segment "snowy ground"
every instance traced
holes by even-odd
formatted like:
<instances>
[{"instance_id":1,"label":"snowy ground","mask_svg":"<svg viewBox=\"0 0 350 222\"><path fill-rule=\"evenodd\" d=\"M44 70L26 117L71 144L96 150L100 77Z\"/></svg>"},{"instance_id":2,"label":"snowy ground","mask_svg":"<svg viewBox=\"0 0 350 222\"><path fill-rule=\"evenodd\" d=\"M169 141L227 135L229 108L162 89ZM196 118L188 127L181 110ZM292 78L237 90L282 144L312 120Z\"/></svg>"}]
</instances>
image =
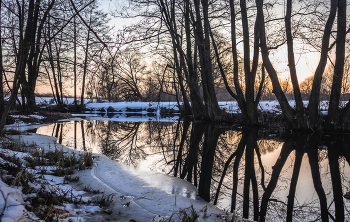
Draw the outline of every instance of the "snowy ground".
<instances>
[{"instance_id":1,"label":"snowy ground","mask_svg":"<svg viewBox=\"0 0 350 222\"><path fill-rule=\"evenodd\" d=\"M103 108L106 111L110 106L115 110L119 111L126 114L127 109L141 109L144 110L139 112L146 115L148 107L157 110L158 115L160 108L179 110L177 102L159 102L161 103L153 102L119 102L111 103L105 102L107 103L87 103L86 108L93 110L93 113ZM279 104L277 100L270 101L260 101L258 109L263 112L267 112L279 114L281 113L281 109ZM227 112L230 113L240 113L240 110L236 101L223 101L219 102L219 106ZM324 101L320 101L320 110L324 113L322 114L327 114L328 106L328 102ZM290 99L289 103L293 108L295 105L295 101ZM307 107L309 101L304 101L304 107ZM346 101L341 103L341 106L345 105Z\"/></svg>"},{"instance_id":2,"label":"snowy ground","mask_svg":"<svg viewBox=\"0 0 350 222\"><path fill-rule=\"evenodd\" d=\"M172 221L179 221L181 209L186 209L193 205L193 207L200 216L198 221L223 221L227 214L196 196L197 190L193 185L183 180L165 175L147 171L140 171L123 165L109 159L106 156L94 154L94 166L90 169L78 171L73 176L80 176L79 182L67 184L63 184L63 178L50 175L45 176L46 181L52 186L59 190L63 190L72 189L75 195L80 195L87 200L95 197L87 196L86 192L80 190L87 186L94 190L104 191L104 195L113 195L113 202L107 211L112 214L102 213L107 210L91 205L81 205L67 204L60 207L64 213L68 215L58 221L102 221L107 220L118 221L128 221L132 219L135 221L168 221L172 216ZM16 207L6 207L2 221L20 221L19 219L28 218L29 213L24 211L24 203L20 188L11 187L0 181L0 187L6 195L11 192L7 202ZM75 151L56 143L56 139L52 137L30 133L26 134L11 136L12 138L28 144L36 143L38 147L44 150L56 149L61 150L69 154ZM21 158L28 154L15 153ZM3 209L4 203L0 201L0 209ZM5 217L12 218L11 220L4 220ZM13 152L6 150L2 150L2 152ZM25 221L32 221L33 219L26 220ZM36 217L31 215L32 218Z\"/></svg>"},{"instance_id":3,"label":"snowy ground","mask_svg":"<svg viewBox=\"0 0 350 222\"><path fill-rule=\"evenodd\" d=\"M108 102L106 101L97 103L96 100L86 99L86 108L96 111L103 109L106 110L110 107L117 111L126 112L127 108L132 109L141 109L144 111L140 112L145 114L147 109L150 108L157 110L158 115L159 111L162 107L169 109L179 110L177 102L115 102ZM269 101L260 101L259 104L258 109L265 112L275 113L279 114L281 111L279 104L277 100L273 100ZM235 101L223 101L219 102L219 106L224 109L229 113L240 113L237 102ZM45 105L54 104L53 97L36 97L37 104ZM328 101L321 101L319 107L322 113L326 115L328 112ZM74 100L73 98L64 98L64 103L69 104L73 104ZM295 106L295 100L289 100L289 104L293 107ZM304 107L307 107L309 101L304 101ZM344 106L347 101L342 101L340 106Z\"/></svg>"}]
</instances>

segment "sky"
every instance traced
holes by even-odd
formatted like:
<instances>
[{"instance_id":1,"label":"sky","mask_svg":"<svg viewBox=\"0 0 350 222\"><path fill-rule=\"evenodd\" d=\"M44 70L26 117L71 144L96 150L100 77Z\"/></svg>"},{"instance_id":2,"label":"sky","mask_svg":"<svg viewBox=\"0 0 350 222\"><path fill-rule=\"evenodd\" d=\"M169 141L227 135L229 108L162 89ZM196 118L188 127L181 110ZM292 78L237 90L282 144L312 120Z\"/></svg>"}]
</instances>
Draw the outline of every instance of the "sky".
<instances>
[{"instance_id":1,"label":"sky","mask_svg":"<svg viewBox=\"0 0 350 222\"><path fill-rule=\"evenodd\" d=\"M319 61L320 54L317 52L309 52L309 50L306 50L306 46L302 45L301 43L295 42L295 57L298 79L300 83L308 77L313 75ZM277 50L275 50L270 53L270 58L273 64L281 79L287 79L289 76L288 62L287 55L287 50L286 46L282 46ZM107 13L112 13L121 9L124 4L124 6L128 4L126 0L99 0L100 8ZM110 26L115 26L115 33L113 33L114 37L117 33L117 29L122 29L125 25L131 24L136 19L129 19L117 18L110 15ZM67 93L72 94L71 90ZM45 89L42 87L38 87L38 88ZM48 91L46 90L39 90L42 91ZM80 91L78 88L78 93ZM283 10L280 11L283 13ZM250 54L253 55L253 53Z\"/></svg>"},{"instance_id":2,"label":"sky","mask_svg":"<svg viewBox=\"0 0 350 222\"><path fill-rule=\"evenodd\" d=\"M294 46L295 53L295 57L297 73L299 82L302 82L306 78L313 75L319 61L320 53L316 52L310 52L310 50L307 50L305 45L295 42L295 48ZM274 65L281 78L284 79L288 78L289 74L287 52L286 46L284 46L277 50L276 50L270 54L270 58ZM106 12L114 12L122 7L122 5L126 5L128 4L126 0L100 0L100 8ZM119 18L112 18L110 24L116 28L116 30L123 28L126 25L131 24L130 20ZM281 14L285 11L280 10Z\"/></svg>"},{"instance_id":3,"label":"sky","mask_svg":"<svg viewBox=\"0 0 350 222\"><path fill-rule=\"evenodd\" d=\"M314 74L314 70L315 71L319 62L320 57L320 53L315 51L311 52L306 49L301 43L295 43L295 54L296 70L299 82L300 83L308 77ZM281 79L287 79L290 75L288 64L288 59L287 46L284 46L269 55L272 62L280 76Z\"/></svg>"}]
</instances>

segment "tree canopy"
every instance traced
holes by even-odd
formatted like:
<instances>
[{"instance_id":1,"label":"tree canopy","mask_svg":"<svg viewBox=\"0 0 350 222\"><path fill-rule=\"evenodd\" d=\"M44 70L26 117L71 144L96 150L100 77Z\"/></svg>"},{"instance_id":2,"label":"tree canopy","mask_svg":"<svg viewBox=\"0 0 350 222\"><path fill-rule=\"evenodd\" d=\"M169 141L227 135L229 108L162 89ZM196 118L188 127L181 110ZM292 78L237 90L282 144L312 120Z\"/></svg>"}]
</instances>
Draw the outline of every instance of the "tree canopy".
<instances>
[{"instance_id":1,"label":"tree canopy","mask_svg":"<svg viewBox=\"0 0 350 222\"><path fill-rule=\"evenodd\" d=\"M103 11L98 0L85 1L77 0L31 0L27 1L1 0L0 57L1 80L0 95L0 109L2 113L0 129L4 126L9 111L16 101L20 104L22 112L32 112L36 110L35 98L38 86L46 88L59 106L63 107L64 96L73 94L75 110L84 110L85 97L115 101L125 100L158 101L169 99L178 101L182 113L199 119L217 122L227 121L232 117L219 107L218 101L222 99L237 101L243 121L250 125L259 125L259 101L272 93L278 101L285 119L293 128L331 131L348 130L350 118L350 104L339 102L345 99L348 92L348 50L347 5L345 0L324 1L262 0L251 1L241 0L194 0L188 1L166 0L129 0L128 4L116 0L109 3L111 7L109 12ZM300 82L301 73L297 73L298 54L318 51L317 65L311 76ZM319 109L320 100L328 100L328 116L323 116ZM276 55L284 56L288 64L287 70L281 71ZM122 28L112 28L111 21L126 21ZM289 101L291 98L296 102L294 108ZM279 52L283 47L285 54Z\"/></svg>"}]
</instances>

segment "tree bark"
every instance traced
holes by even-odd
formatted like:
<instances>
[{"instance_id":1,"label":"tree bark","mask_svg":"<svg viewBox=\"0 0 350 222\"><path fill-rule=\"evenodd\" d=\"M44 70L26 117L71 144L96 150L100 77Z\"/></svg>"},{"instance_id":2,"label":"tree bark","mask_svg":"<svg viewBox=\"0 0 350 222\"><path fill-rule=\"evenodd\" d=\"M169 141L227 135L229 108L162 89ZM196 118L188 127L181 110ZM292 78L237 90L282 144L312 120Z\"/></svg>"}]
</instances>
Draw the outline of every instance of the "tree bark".
<instances>
[{"instance_id":1,"label":"tree bark","mask_svg":"<svg viewBox=\"0 0 350 222\"><path fill-rule=\"evenodd\" d=\"M248 21L246 4L246 0L240 0L240 5L242 18L243 38L244 63L245 82L246 88L245 86L245 91L246 107L248 119L250 124L257 124L257 115L254 103L254 88L255 74L253 69L252 71L250 66L251 62L250 54L249 31L249 26ZM260 51L254 49L254 59L257 60L255 53ZM257 30L255 29L255 33L253 34L257 35ZM255 62L256 64L256 61L252 61Z\"/></svg>"},{"instance_id":2,"label":"tree bark","mask_svg":"<svg viewBox=\"0 0 350 222\"><path fill-rule=\"evenodd\" d=\"M76 91L77 85L77 66L77 38L76 21L76 17L74 17L73 25L74 27L74 34L73 38L74 43L73 48L74 46L74 60L73 64L74 82L74 104L76 112L78 110L77 99L77 89Z\"/></svg>"},{"instance_id":3,"label":"tree bark","mask_svg":"<svg viewBox=\"0 0 350 222\"><path fill-rule=\"evenodd\" d=\"M83 111L84 109L84 101L85 85L87 70L88 52L89 46L90 34L90 30L88 30L88 32L86 42L85 57L83 70L82 85L81 94L80 107L80 111ZM90 24L91 22L91 17L90 19Z\"/></svg>"},{"instance_id":4,"label":"tree bark","mask_svg":"<svg viewBox=\"0 0 350 222\"><path fill-rule=\"evenodd\" d=\"M183 110L185 115L191 114L192 112L191 107L189 103L187 95L183 82L183 77L180 65L179 64L177 53L176 49L174 44L175 44L174 40L173 39L173 43L174 49L173 47L174 55L174 62L175 67L174 67L177 74L180 88L182 95L182 96L184 103L184 110ZM175 79L174 80L175 82Z\"/></svg>"},{"instance_id":5,"label":"tree bark","mask_svg":"<svg viewBox=\"0 0 350 222\"><path fill-rule=\"evenodd\" d=\"M56 96L55 100L57 101L57 105L62 105L63 103L63 101L61 101L61 98L58 83L56 76L56 72L54 63L53 58L52 47L52 43L50 40L47 45L47 48L49 57L49 61L51 66L51 70L52 72L54 85L55 91L56 92L55 95Z\"/></svg>"},{"instance_id":6,"label":"tree bark","mask_svg":"<svg viewBox=\"0 0 350 222\"><path fill-rule=\"evenodd\" d=\"M345 51L346 32L346 0L338 0L338 4L337 29L336 52L336 58L334 70L333 80L330 98L328 114L326 126L326 130L334 130L338 124L340 118L339 107L339 103L341 91L343 77L344 71Z\"/></svg>"},{"instance_id":7,"label":"tree bark","mask_svg":"<svg viewBox=\"0 0 350 222\"><path fill-rule=\"evenodd\" d=\"M27 104L27 112L33 112L36 107L35 96L35 92L36 82L38 77L42 54L46 44L41 44L42 33L44 26L49 14L55 3L55 0L52 0L45 11L39 24L39 17L41 0L36 0L33 25L31 28L33 33L31 34L32 42L30 52L27 63L28 71L28 79L26 92Z\"/></svg>"},{"instance_id":8,"label":"tree bark","mask_svg":"<svg viewBox=\"0 0 350 222\"><path fill-rule=\"evenodd\" d=\"M210 120L214 121L219 119L221 115L221 111L218 104L215 90L214 86L213 73L210 52L210 40L209 33L210 27L208 15L208 0L201 0L202 3L204 26L202 26L201 19L200 5L199 0L194 0L195 9L196 13L196 30L195 34L198 42L197 48L198 47L200 61L201 67L202 85L204 97L206 112Z\"/></svg>"},{"instance_id":9,"label":"tree bark","mask_svg":"<svg viewBox=\"0 0 350 222\"><path fill-rule=\"evenodd\" d=\"M287 0L287 7L285 20L286 34L287 38L288 58L288 62L290 73L292 84L293 86L294 96L296 104L296 115L297 127L300 128L304 123L303 113L304 109L298 80L297 76L296 69L294 54L293 40L291 26L291 20L292 4L292 0Z\"/></svg>"},{"instance_id":10,"label":"tree bark","mask_svg":"<svg viewBox=\"0 0 350 222\"><path fill-rule=\"evenodd\" d=\"M328 52L329 46L330 36L332 32L332 27L335 19L337 8L337 0L331 0L331 7L329 16L327 20L323 35L321 53L320 60L315 72L313 81L312 90L310 96L308 108L308 113L310 121L310 127L315 128L318 124L318 115L319 117L318 109L319 101L321 86L322 78L327 62Z\"/></svg>"},{"instance_id":11,"label":"tree bark","mask_svg":"<svg viewBox=\"0 0 350 222\"><path fill-rule=\"evenodd\" d=\"M277 98L281 107L283 113L287 120L295 127L296 127L296 125L294 119L294 111L293 109L288 102L288 101L282 89L278 79L277 73L272 64L269 58L269 54L266 42L265 27L264 21L263 6L263 0L256 0L257 10L257 18L259 30L260 40L260 45L263 62L272 82L273 87L273 91Z\"/></svg>"},{"instance_id":12,"label":"tree bark","mask_svg":"<svg viewBox=\"0 0 350 222\"><path fill-rule=\"evenodd\" d=\"M27 21L25 33L23 34L24 23L24 18L19 3L18 5L20 13L19 14L20 21L19 23L20 37L18 50L16 68L14 76L13 83L12 92L8 102L2 114L0 124L0 135L3 135L4 130L4 126L10 109L13 105L17 97L17 95L20 84L19 78L21 73L25 71L26 62L29 54L30 45L33 44L30 37L32 29L31 31L33 19L32 20L34 8L34 0L30 0L29 4ZM23 35L24 34L24 38Z\"/></svg>"},{"instance_id":13,"label":"tree bark","mask_svg":"<svg viewBox=\"0 0 350 222\"><path fill-rule=\"evenodd\" d=\"M237 53L236 26L235 7L234 0L230 0L230 8L231 28L231 41L232 47L233 67L233 77L235 88L235 90L237 94L237 103L238 103L240 107L244 107L241 111L247 122L248 118L248 114L247 113L244 95L239 82L238 75L238 57Z\"/></svg>"},{"instance_id":14,"label":"tree bark","mask_svg":"<svg viewBox=\"0 0 350 222\"><path fill-rule=\"evenodd\" d=\"M165 4L163 0L160 0L163 19L166 24L172 39L173 45L179 53L179 57L180 63L186 78L190 91L191 107L194 118L206 118L206 115L199 89L198 82L198 78L196 72L197 69L196 64L196 43L195 46L194 58L193 67L193 74L187 67L185 61L185 55L181 46L178 33L177 32L175 18L175 13L174 0L172 5L171 12L169 12L168 8ZM185 32L189 32L188 27L186 29L186 23L190 23L185 17ZM187 45L187 48L191 46ZM195 42L197 41L195 38ZM188 57L187 60L188 63Z\"/></svg>"}]
</instances>

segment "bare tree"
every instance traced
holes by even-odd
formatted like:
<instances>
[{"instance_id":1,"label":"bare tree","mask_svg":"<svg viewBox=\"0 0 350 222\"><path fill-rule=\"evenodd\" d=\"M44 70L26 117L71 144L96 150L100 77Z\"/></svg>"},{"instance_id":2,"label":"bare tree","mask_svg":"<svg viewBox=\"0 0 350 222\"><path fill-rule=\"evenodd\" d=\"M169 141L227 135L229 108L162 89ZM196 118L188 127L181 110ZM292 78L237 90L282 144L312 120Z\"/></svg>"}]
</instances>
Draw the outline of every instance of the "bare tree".
<instances>
[{"instance_id":1,"label":"bare tree","mask_svg":"<svg viewBox=\"0 0 350 222\"><path fill-rule=\"evenodd\" d=\"M128 47L124 50L120 51L120 55L118 59L118 76L120 83L120 92L125 99L138 100L143 100L143 95L141 94L141 90L144 79L144 74L145 76L147 67L143 60L142 62L141 52L136 48Z\"/></svg>"},{"instance_id":2,"label":"bare tree","mask_svg":"<svg viewBox=\"0 0 350 222\"><path fill-rule=\"evenodd\" d=\"M27 61L29 54L31 54L31 58L34 58L35 50L31 47L35 46L35 36L36 30L38 23L38 15L41 8L40 1L35 3L34 0L29 0L28 5L27 14L24 14L26 5L22 2L24 4L18 4L16 9L20 19L18 29L20 33L18 47L16 68L13 80L12 92L7 105L2 114L0 125L0 134L3 134L3 130L6 120L9 111L14 102L17 95L20 83L24 81L23 76L24 78L25 69ZM47 17L47 15L52 7L51 4L45 11L42 19L40 24L44 23ZM42 34L38 35L38 40L41 40L41 35ZM24 25L25 20L25 16L27 16L26 25ZM35 79L35 76L30 77L33 78ZM54 0L50 3L53 4Z\"/></svg>"}]
</instances>

